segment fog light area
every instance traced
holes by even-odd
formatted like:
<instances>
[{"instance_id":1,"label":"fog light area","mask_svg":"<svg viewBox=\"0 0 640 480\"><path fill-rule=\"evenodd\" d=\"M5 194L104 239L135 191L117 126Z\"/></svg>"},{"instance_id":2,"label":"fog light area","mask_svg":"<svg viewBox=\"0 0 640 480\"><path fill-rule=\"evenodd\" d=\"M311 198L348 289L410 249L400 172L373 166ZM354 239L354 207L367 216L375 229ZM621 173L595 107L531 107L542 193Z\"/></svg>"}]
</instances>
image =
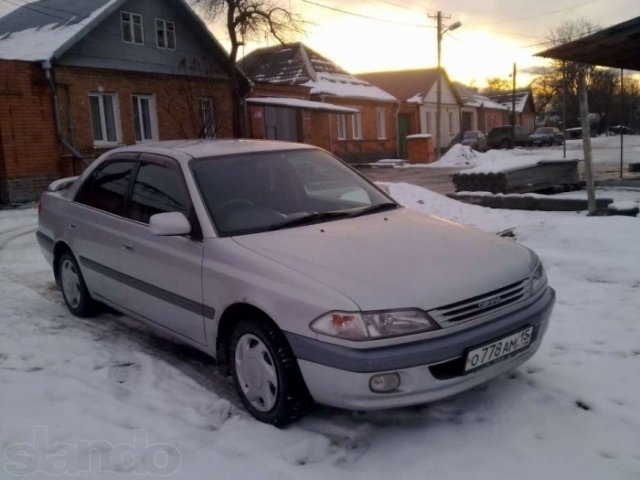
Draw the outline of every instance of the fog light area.
<instances>
[{"instance_id":1,"label":"fog light area","mask_svg":"<svg viewBox=\"0 0 640 480\"><path fill-rule=\"evenodd\" d=\"M394 391L398 389L401 382L400 377L398 373L386 373L384 374L380 374L374 375L370 378L369 383L370 390L375 393L389 393Z\"/></svg>"}]
</instances>

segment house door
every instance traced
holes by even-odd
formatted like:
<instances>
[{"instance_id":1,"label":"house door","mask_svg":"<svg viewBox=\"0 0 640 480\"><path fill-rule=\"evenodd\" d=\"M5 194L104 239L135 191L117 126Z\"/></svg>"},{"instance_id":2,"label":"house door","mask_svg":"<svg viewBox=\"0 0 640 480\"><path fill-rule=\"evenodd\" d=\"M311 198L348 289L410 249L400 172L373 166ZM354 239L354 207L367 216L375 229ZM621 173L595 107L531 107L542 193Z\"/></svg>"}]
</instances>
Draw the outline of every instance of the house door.
<instances>
[{"instance_id":1,"label":"house door","mask_svg":"<svg viewBox=\"0 0 640 480\"><path fill-rule=\"evenodd\" d=\"M299 142L298 130L297 113L296 109L269 106L265 106L265 135L267 139L276 140Z\"/></svg>"},{"instance_id":2,"label":"house door","mask_svg":"<svg viewBox=\"0 0 640 480\"><path fill-rule=\"evenodd\" d=\"M471 112L462 112L462 132L467 132L465 131L473 130L473 113Z\"/></svg>"},{"instance_id":3,"label":"house door","mask_svg":"<svg viewBox=\"0 0 640 480\"><path fill-rule=\"evenodd\" d=\"M400 158L404 159L408 159L406 138L410 133L411 129L411 116L406 114L399 114L398 119L398 133L400 149Z\"/></svg>"}]
</instances>

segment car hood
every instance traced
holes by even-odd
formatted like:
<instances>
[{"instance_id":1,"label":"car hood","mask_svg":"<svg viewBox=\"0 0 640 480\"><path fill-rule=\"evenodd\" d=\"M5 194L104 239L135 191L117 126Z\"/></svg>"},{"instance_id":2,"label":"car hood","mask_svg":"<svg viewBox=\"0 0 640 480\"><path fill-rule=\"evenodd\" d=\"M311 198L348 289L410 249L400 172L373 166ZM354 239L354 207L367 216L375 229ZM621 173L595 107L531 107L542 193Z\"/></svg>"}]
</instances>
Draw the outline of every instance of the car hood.
<instances>
[{"instance_id":1,"label":"car hood","mask_svg":"<svg viewBox=\"0 0 640 480\"><path fill-rule=\"evenodd\" d=\"M512 241L456 224L448 220L425 215L403 208L392 211L295 228L235 237L236 243L310 277L323 284L348 296L363 310L416 307L427 310L483 294L527 278L534 266L536 257L530 250Z\"/></svg>"}]
</instances>

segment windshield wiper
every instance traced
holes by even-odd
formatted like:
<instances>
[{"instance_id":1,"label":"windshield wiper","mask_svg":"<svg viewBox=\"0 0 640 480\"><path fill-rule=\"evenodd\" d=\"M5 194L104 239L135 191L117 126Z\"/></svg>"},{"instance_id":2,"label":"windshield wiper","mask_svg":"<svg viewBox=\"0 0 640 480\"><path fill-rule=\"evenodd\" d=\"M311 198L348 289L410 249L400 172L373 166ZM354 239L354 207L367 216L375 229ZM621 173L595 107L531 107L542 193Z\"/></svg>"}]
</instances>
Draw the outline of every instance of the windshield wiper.
<instances>
[{"instance_id":1,"label":"windshield wiper","mask_svg":"<svg viewBox=\"0 0 640 480\"><path fill-rule=\"evenodd\" d=\"M330 211L328 212L314 212L288 219L282 222L268 228L270 231L282 229L290 227L310 224L327 220L350 217L351 213L347 211Z\"/></svg>"},{"instance_id":2,"label":"windshield wiper","mask_svg":"<svg viewBox=\"0 0 640 480\"><path fill-rule=\"evenodd\" d=\"M355 217L367 214L390 210L398 208L400 206L396 203L392 202L386 202L378 204L372 205L357 210L350 213L349 217Z\"/></svg>"}]
</instances>

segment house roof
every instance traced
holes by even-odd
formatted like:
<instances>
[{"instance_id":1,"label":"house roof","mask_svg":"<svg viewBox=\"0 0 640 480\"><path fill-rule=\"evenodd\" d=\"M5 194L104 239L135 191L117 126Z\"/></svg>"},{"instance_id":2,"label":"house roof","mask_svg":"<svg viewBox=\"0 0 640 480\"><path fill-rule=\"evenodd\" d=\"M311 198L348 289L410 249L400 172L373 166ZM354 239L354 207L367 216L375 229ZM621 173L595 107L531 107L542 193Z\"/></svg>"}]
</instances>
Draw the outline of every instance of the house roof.
<instances>
[{"instance_id":1,"label":"house roof","mask_svg":"<svg viewBox=\"0 0 640 480\"><path fill-rule=\"evenodd\" d=\"M297 109L321 111L336 113L341 113L350 114L357 113L359 110L353 108L335 105L328 103L302 99L285 97L252 97L246 99L246 102L250 104L292 108Z\"/></svg>"},{"instance_id":2,"label":"house roof","mask_svg":"<svg viewBox=\"0 0 640 480\"><path fill-rule=\"evenodd\" d=\"M531 90L527 88L528 89L522 90L516 90L515 95L516 96L515 103L516 101L515 109L517 113L522 113L525 108L527 103L531 97ZM510 111L512 107L513 97L512 91L507 93L493 94L486 95L489 99L505 107Z\"/></svg>"},{"instance_id":3,"label":"house roof","mask_svg":"<svg viewBox=\"0 0 640 480\"><path fill-rule=\"evenodd\" d=\"M389 92L402 101L412 103L422 103L422 99L431 89L436 82L438 77L438 68L432 68L430 69L423 69L396 71L374 72L359 74L360 78L367 80L372 83ZM457 91L452 87L454 95L459 103L463 103ZM451 84L445 71L442 69L445 80Z\"/></svg>"},{"instance_id":4,"label":"house roof","mask_svg":"<svg viewBox=\"0 0 640 480\"><path fill-rule=\"evenodd\" d=\"M348 98L366 99L393 102L398 101L394 96L362 79L350 74L333 62L303 44L301 42L257 49L240 60L238 64L248 77L254 81L278 84L299 85L309 86L311 95L325 95Z\"/></svg>"},{"instance_id":5,"label":"house roof","mask_svg":"<svg viewBox=\"0 0 640 480\"><path fill-rule=\"evenodd\" d=\"M0 58L12 60L38 61L49 60L58 56L86 34L104 18L120 6L126 0L42 0L21 6L0 19Z\"/></svg>"},{"instance_id":6,"label":"house roof","mask_svg":"<svg viewBox=\"0 0 640 480\"><path fill-rule=\"evenodd\" d=\"M31 61L51 61L60 57L110 15L121 7L128 0L40 0L23 5L0 19L0 59ZM204 23L184 0L162 0L166 2L173 2L186 13L186 17L192 21L195 33L203 42L207 43L213 55L222 60L227 57L227 53L218 41L213 37ZM225 69L228 68L228 62L222 62Z\"/></svg>"},{"instance_id":7,"label":"house roof","mask_svg":"<svg viewBox=\"0 0 640 480\"><path fill-rule=\"evenodd\" d=\"M452 82L458 92L465 106L476 108L483 108L508 111L510 109L500 103L496 102L468 87L458 82Z\"/></svg>"},{"instance_id":8,"label":"house roof","mask_svg":"<svg viewBox=\"0 0 640 480\"><path fill-rule=\"evenodd\" d=\"M640 17L636 17L630 20L615 25L574 41L551 48L536 54L537 56L610 67L628 69L640 71L640 31Z\"/></svg>"}]
</instances>

